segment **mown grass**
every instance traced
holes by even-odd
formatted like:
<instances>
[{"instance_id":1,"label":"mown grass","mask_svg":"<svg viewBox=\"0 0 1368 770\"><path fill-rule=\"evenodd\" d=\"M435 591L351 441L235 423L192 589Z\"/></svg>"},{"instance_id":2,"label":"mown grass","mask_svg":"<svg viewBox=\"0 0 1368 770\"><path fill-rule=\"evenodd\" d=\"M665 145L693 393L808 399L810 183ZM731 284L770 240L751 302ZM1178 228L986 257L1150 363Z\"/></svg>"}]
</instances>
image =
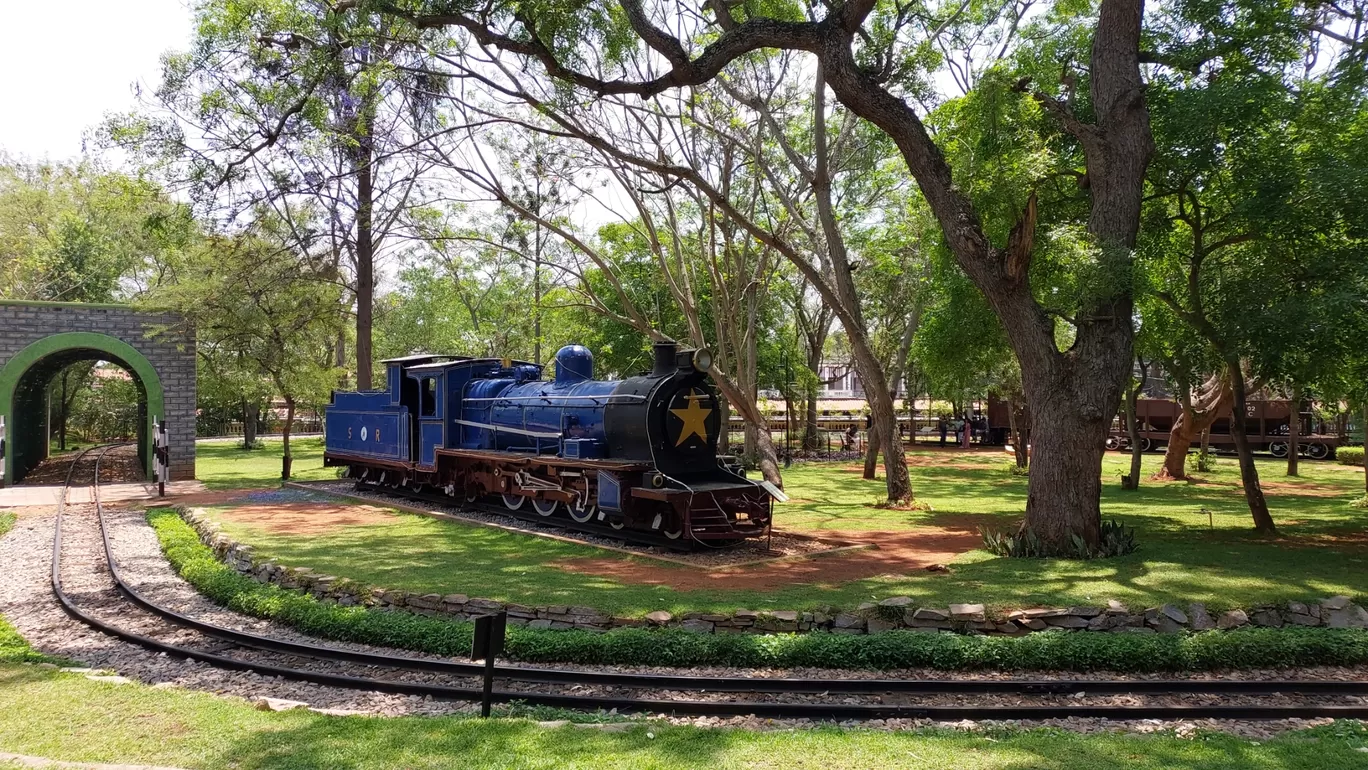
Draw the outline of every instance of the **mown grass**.
<instances>
[{"instance_id":1,"label":"mown grass","mask_svg":"<svg viewBox=\"0 0 1368 770\"><path fill-rule=\"evenodd\" d=\"M201 441L196 444L196 476L211 490L277 487L281 482L281 459L284 443L277 439L264 440L260 449L244 450L234 441ZM292 464L292 480L303 481L337 478L335 469L323 467L323 439L315 437L291 440Z\"/></svg>"},{"instance_id":2,"label":"mown grass","mask_svg":"<svg viewBox=\"0 0 1368 770\"><path fill-rule=\"evenodd\" d=\"M1117 480L1129 458L1112 453L1104 463L1103 513L1137 529L1141 550L1125 557L1093 561L1000 559L978 549L954 559L950 573L890 574L842 583L813 580L767 592L746 588L744 579L713 588L682 590L670 585L646 585L551 565L574 557L619 558L596 549L404 514L385 524L345 526L324 534L290 535L239 522L223 521L229 534L284 562L388 588L474 595L522 603L588 605L624 615L657 610L809 609L824 606L848 607L896 595L910 595L920 606L979 600L995 607L1098 604L1113 598L1139 607L1200 600L1217 609L1337 595L1368 596L1368 512L1347 505L1358 493L1361 471L1329 462L1304 462L1302 478L1287 479L1282 462L1260 461L1269 501L1284 536L1270 539L1253 534L1233 459L1223 459L1196 483L1143 483L1139 492L1122 491ZM913 488L932 510L904 511L876 508L883 482L863 480L855 463L798 464L785 472L786 488L794 500L775 509L780 527L812 533L902 531L919 526L941 526L974 533L976 527L1010 528L1018 521L1025 504L1026 479L1007 473L1005 453L913 451ZM246 466L218 464L208 455L200 472L213 487L232 486L251 472ZM314 454L316 467L297 460L301 476L331 477ZM680 568L650 562L654 574L666 576ZM1146 475L1158 468L1159 455L1146 456ZM268 479L256 477L252 483L266 487Z\"/></svg>"},{"instance_id":3,"label":"mown grass","mask_svg":"<svg viewBox=\"0 0 1368 770\"><path fill-rule=\"evenodd\" d=\"M868 635L810 634L757 635L697 634L678 629L617 629L607 632L537 630L512 626L504 653L509 659L543 663L690 666L714 665L751 668L854 668L884 670L909 668L1158 672L1319 665L1356 665L1368 662L1368 631L1314 628L1271 629L1255 628L1197 634L1033 634L1021 638L920 633L900 631ZM465 656L471 648L472 624L451 619L328 604L303 593L261 584L219 562L188 525L169 509L151 510L148 517L171 564L195 588L214 601L237 612L281 622L311 635L337 640L399 647L444 656Z\"/></svg>"},{"instance_id":4,"label":"mown grass","mask_svg":"<svg viewBox=\"0 0 1368 770\"><path fill-rule=\"evenodd\" d=\"M1186 740L1168 735L1081 735L1055 730L962 732L946 730L879 731L833 727L765 732L642 724L618 733L572 727L547 728L526 719L332 717L306 711L260 712L241 701L201 693L102 683L27 666L0 665L0 750L71 761L135 763L191 768L290 769L449 768L963 768L967 770L1109 770L1118 766L1140 770L1252 768L1348 770L1363 767L1368 731L1355 723L1339 723L1258 742L1207 732Z\"/></svg>"}]
</instances>

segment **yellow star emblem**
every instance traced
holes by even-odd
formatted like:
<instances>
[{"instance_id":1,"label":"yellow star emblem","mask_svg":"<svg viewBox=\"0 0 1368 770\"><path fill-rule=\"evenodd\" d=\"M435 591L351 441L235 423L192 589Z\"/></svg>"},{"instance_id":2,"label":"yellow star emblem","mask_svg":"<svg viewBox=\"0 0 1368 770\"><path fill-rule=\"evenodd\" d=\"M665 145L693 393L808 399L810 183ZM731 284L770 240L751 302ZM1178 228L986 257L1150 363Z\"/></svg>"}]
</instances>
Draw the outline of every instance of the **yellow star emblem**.
<instances>
[{"instance_id":1,"label":"yellow star emblem","mask_svg":"<svg viewBox=\"0 0 1368 770\"><path fill-rule=\"evenodd\" d=\"M683 422L676 445L679 446L695 434L706 443L708 439L705 419L714 411L709 408L702 407L699 402L708 396L701 394L691 393L684 397L687 401L687 408L669 410Z\"/></svg>"}]
</instances>

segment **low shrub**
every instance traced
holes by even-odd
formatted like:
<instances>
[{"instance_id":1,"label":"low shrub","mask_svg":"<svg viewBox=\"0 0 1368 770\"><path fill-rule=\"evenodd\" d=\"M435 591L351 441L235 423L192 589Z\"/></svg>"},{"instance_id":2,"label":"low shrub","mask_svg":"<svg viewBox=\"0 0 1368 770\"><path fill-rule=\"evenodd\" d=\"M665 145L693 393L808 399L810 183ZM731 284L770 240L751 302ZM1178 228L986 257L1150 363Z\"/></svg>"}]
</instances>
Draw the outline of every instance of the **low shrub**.
<instances>
[{"instance_id":1,"label":"low shrub","mask_svg":"<svg viewBox=\"0 0 1368 770\"><path fill-rule=\"evenodd\" d=\"M1359 509L1368 509L1368 494L1361 497L1356 498L1349 503L1351 507Z\"/></svg>"},{"instance_id":2,"label":"low shrub","mask_svg":"<svg viewBox=\"0 0 1368 770\"><path fill-rule=\"evenodd\" d=\"M1218 462L1215 454L1200 452L1187 455L1185 462L1188 473L1200 473L1209 472L1217 466Z\"/></svg>"},{"instance_id":3,"label":"low shrub","mask_svg":"<svg viewBox=\"0 0 1368 770\"><path fill-rule=\"evenodd\" d=\"M1016 464L1016 462L1011 462L1001 465L1002 472L1012 476L1023 477L1029 477L1029 467L1023 467Z\"/></svg>"},{"instance_id":4,"label":"low shrub","mask_svg":"<svg viewBox=\"0 0 1368 770\"><path fill-rule=\"evenodd\" d=\"M17 520L17 515L11 512L0 512L0 536L5 535L14 525Z\"/></svg>"},{"instance_id":5,"label":"low shrub","mask_svg":"<svg viewBox=\"0 0 1368 770\"><path fill-rule=\"evenodd\" d=\"M877 669L928 668L943 670L987 669L1149 672L1306 665L1354 665L1368 663L1368 631L1315 628L1248 629L1190 634L1035 633L1021 637L976 636L895 631L869 635L842 635L826 633L766 635L734 634L696 634L677 629L622 628L608 632L535 630L509 627L505 654L509 659L537 663L663 666L804 667ZM453 657L468 656L472 639L472 623L397 612L326 604L308 595L259 583L218 562L189 526L170 510L153 510L148 516L171 563L184 578L212 600L238 612L283 622L311 635L329 639L388 646Z\"/></svg>"},{"instance_id":6,"label":"low shrub","mask_svg":"<svg viewBox=\"0 0 1368 770\"><path fill-rule=\"evenodd\" d=\"M1336 449L1336 460L1341 464L1353 466L1363 466L1365 450L1364 447L1347 447L1340 447Z\"/></svg>"},{"instance_id":7,"label":"low shrub","mask_svg":"<svg viewBox=\"0 0 1368 770\"><path fill-rule=\"evenodd\" d=\"M1057 556L1079 559L1107 558L1132 553L1138 549L1138 542L1135 537L1135 531L1114 520L1103 520L1101 527L1099 543L1096 548L1090 548L1078 534L1071 534L1071 543L1067 553L1061 554L1051 552L1032 530L1024 529L1011 533L980 529L985 549L997 555L1012 558L1043 558Z\"/></svg>"}]
</instances>

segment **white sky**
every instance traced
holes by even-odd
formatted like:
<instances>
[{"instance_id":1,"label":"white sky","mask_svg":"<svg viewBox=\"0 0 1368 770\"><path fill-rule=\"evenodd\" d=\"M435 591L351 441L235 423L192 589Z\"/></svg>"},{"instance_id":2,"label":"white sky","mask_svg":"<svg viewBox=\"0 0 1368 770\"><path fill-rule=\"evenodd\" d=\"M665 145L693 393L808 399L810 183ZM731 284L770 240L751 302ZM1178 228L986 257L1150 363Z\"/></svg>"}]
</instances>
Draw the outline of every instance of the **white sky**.
<instances>
[{"instance_id":1,"label":"white sky","mask_svg":"<svg viewBox=\"0 0 1368 770\"><path fill-rule=\"evenodd\" d=\"M12 155L34 160L61 161L80 157L83 132L100 122L106 113L128 110L134 106L133 83L154 89L160 78L159 58L165 51L187 49L191 32L191 12L187 0L68 0L59 4L28 0L0 0L0 148Z\"/></svg>"}]
</instances>

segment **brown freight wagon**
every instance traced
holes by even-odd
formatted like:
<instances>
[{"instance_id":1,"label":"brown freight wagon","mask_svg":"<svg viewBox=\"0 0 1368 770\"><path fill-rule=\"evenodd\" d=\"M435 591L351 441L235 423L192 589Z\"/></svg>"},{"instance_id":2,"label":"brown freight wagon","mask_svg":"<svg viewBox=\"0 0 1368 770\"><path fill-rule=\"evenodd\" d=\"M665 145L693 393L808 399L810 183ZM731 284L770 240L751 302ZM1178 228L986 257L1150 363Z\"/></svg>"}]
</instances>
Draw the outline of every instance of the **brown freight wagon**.
<instances>
[{"instance_id":1,"label":"brown freight wagon","mask_svg":"<svg viewBox=\"0 0 1368 770\"><path fill-rule=\"evenodd\" d=\"M1288 437L1291 402L1284 400L1251 400L1246 405L1246 429L1253 451L1266 451L1279 458L1287 456L1289 449ZM1142 398L1137 403L1137 417L1141 424L1140 438L1142 451L1160 450L1166 446L1173 423L1181 412L1181 407L1176 401ZM1328 431L1325 423L1307 410L1302 412L1299 445L1301 453L1314 459L1331 457L1339 443L1339 437ZM1234 452L1234 437L1230 431L1230 414L1217 418L1211 427L1208 442L1213 451ZM1129 449L1130 441L1123 413L1116 418L1107 441L1108 449ZM1199 439L1194 441L1194 449L1201 445Z\"/></svg>"}]
</instances>

